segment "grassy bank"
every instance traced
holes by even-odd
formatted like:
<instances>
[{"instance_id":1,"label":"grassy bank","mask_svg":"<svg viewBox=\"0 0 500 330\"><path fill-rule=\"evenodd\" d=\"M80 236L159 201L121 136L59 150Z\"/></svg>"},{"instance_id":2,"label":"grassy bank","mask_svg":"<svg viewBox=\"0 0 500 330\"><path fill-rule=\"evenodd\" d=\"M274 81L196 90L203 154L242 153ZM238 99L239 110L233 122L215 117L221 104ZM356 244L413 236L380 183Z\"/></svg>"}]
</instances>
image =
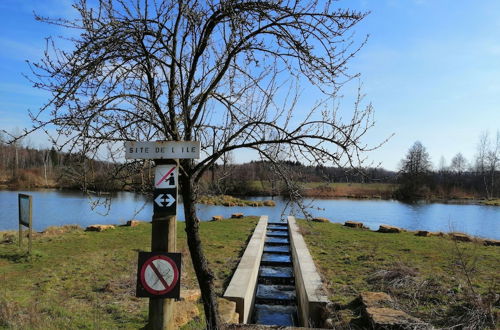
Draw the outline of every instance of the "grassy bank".
<instances>
[{"instance_id":1,"label":"grassy bank","mask_svg":"<svg viewBox=\"0 0 500 330\"><path fill-rule=\"evenodd\" d=\"M491 206L500 206L500 199L492 199L494 200L489 200L481 202L481 204Z\"/></svg>"},{"instance_id":2,"label":"grassy bank","mask_svg":"<svg viewBox=\"0 0 500 330\"><path fill-rule=\"evenodd\" d=\"M24 252L18 249L17 242L0 244L0 327L23 329L31 328L42 329L94 328L109 329L121 328L138 329L146 324L148 299L135 298L135 288L137 265L137 251L149 251L151 231L151 224L142 222L138 227L121 227L103 232L87 232L69 227L65 233L60 229L53 229L42 235L37 235L33 243L33 258L28 258ZM237 263L248 238L255 226L258 218L248 217L243 219L201 223L201 233L206 253L215 274L217 288L221 294L225 281L229 279ZM181 281L183 288L194 288L196 283L185 240L184 223L178 222L178 250L183 253L183 275ZM0 243L4 236L15 239L16 235L0 233Z\"/></svg>"},{"instance_id":3,"label":"grassy bank","mask_svg":"<svg viewBox=\"0 0 500 330\"><path fill-rule=\"evenodd\" d=\"M301 194L305 197L341 198L361 198L384 199L392 198L394 192L399 186L395 184L381 183L339 183L317 182L301 182L297 184L301 187ZM244 187L244 191L251 195L281 195L281 190L285 191L285 188L279 188L283 185L279 183L275 183L274 186L269 181L249 181L247 185Z\"/></svg>"},{"instance_id":4,"label":"grassy bank","mask_svg":"<svg viewBox=\"0 0 500 330\"><path fill-rule=\"evenodd\" d=\"M208 196L201 196L198 201L199 203L209 205L217 205L230 207L235 206L248 206L255 207L270 206L274 206L277 204L273 200L255 201L246 200L231 196L225 195L212 195Z\"/></svg>"},{"instance_id":5,"label":"grassy bank","mask_svg":"<svg viewBox=\"0 0 500 330\"><path fill-rule=\"evenodd\" d=\"M378 183L332 183L312 182L310 183L304 183L303 195L307 197L319 197L342 198L358 198L381 199L387 199L392 198L394 191L398 188L398 184Z\"/></svg>"},{"instance_id":6,"label":"grassy bank","mask_svg":"<svg viewBox=\"0 0 500 330\"><path fill-rule=\"evenodd\" d=\"M439 237L417 237L413 233L385 234L359 229L348 228L339 224L325 223L315 223L299 221L300 226L310 250L328 288L331 300L339 305L339 318L348 323L350 318L356 317L356 312L348 308L350 302L362 291L383 291L392 295L399 307L408 313L441 328L460 324L469 325L475 328L490 316L500 313L498 294L500 290L500 247L458 242Z\"/></svg>"}]
</instances>

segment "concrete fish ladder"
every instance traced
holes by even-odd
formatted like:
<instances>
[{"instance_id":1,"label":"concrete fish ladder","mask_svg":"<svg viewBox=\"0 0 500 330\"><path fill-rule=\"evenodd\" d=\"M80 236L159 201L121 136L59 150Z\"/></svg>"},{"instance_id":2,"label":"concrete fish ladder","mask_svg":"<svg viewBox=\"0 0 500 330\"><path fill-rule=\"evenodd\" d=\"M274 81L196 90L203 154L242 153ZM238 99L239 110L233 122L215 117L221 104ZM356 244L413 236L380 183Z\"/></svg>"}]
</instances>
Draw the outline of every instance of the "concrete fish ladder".
<instances>
[{"instance_id":1,"label":"concrete fish ladder","mask_svg":"<svg viewBox=\"0 0 500 330\"><path fill-rule=\"evenodd\" d=\"M225 298L236 302L237 307L240 317L240 323L253 323L267 325L290 326L314 326L320 323L320 310L329 302L324 292L320 277L316 270L312 258L298 229L294 217L288 217L288 221L268 221L267 216L262 216L253 234L237 269L224 295Z\"/></svg>"}]
</instances>

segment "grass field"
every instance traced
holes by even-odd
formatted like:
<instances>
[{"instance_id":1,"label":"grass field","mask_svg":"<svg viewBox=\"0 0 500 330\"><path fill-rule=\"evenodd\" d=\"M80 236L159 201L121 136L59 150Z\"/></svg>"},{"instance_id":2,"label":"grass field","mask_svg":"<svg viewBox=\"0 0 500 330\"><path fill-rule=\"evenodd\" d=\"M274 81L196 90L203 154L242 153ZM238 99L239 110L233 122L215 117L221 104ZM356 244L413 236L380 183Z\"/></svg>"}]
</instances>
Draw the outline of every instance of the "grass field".
<instances>
[{"instance_id":1,"label":"grass field","mask_svg":"<svg viewBox=\"0 0 500 330\"><path fill-rule=\"evenodd\" d=\"M302 232L330 293L330 298L339 308L340 317L347 322L357 314L347 306L361 291L383 291L392 295L399 307L412 315L440 327L463 323L476 325L490 315L499 314L500 247L479 245L474 243L456 243L447 238L433 237L417 237L413 233L385 234L344 227L338 224L299 221ZM138 227L121 227L103 232L85 232L70 226L65 229L55 228L35 238L33 246L34 252L31 259L13 243L0 243L0 328L25 329L110 329L119 328L136 329L145 326L147 315L147 299L135 298L135 286L137 266L137 251L149 251L151 224L142 222ZM218 294L221 295L235 268L258 219L254 216L243 219L201 223L201 233L206 253L215 275ZM183 253L183 274L181 282L183 288L192 288L196 286L185 243L184 223L178 222L178 250ZM0 233L0 242L14 238L16 233ZM202 321L189 323L188 328L202 328Z\"/></svg>"},{"instance_id":2,"label":"grass field","mask_svg":"<svg viewBox=\"0 0 500 330\"><path fill-rule=\"evenodd\" d=\"M33 242L34 253L31 259L18 249L16 242L9 244L0 244L0 328L26 329L30 328L43 329L112 329L119 328L138 329L146 324L148 299L135 298L135 289L137 266L137 251L149 251L151 226L148 222L135 227L121 227L103 232L86 232L69 228L68 232L62 234L60 229L53 230L53 234L39 235ZM220 294L225 281L229 279L258 220L255 216L242 219L200 223L206 253L216 277L216 284ZM183 253L183 275L181 281L182 287L195 288L195 278L186 247L184 227L184 223L178 222L178 250ZM3 236L0 232L0 242Z\"/></svg>"},{"instance_id":3,"label":"grass field","mask_svg":"<svg viewBox=\"0 0 500 330\"><path fill-rule=\"evenodd\" d=\"M458 242L443 237L419 237L410 232L395 234L384 234L366 230L349 228L339 224L298 221L308 246L329 290L331 300L342 306L348 305L361 291L383 291L391 294L401 308L410 314L439 327L456 325L461 323L470 324L473 328L490 315L497 315L497 323L500 310L499 301L500 285L500 247ZM349 309L344 307L344 311L349 318Z\"/></svg>"}]
</instances>

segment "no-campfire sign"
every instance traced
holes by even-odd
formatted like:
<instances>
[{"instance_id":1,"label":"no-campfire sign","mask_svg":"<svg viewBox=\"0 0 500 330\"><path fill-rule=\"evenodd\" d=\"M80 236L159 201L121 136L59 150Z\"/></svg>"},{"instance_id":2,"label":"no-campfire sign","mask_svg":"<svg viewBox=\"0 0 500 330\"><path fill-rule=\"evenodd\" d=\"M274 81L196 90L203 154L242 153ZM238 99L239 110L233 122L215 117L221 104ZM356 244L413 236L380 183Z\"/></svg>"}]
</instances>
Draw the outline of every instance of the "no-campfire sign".
<instances>
[{"instance_id":1,"label":"no-campfire sign","mask_svg":"<svg viewBox=\"0 0 500 330\"><path fill-rule=\"evenodd\" d=\"M178 298L180 297L181 253L151 252L139 252L137 286L136 297Z\"/></svg>"}]
</instances>

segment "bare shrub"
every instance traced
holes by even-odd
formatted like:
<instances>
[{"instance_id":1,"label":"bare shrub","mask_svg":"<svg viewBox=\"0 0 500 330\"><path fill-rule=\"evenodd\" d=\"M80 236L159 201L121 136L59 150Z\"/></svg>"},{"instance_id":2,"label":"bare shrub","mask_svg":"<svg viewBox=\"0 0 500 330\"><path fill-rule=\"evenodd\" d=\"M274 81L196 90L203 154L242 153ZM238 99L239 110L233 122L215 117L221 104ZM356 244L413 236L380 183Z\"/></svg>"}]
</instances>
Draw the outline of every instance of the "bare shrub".
<instances>
[{"instance_id":1,"label":"bare shrub","mask_svg":"<svg viewBox=\"0 0 500 330\"><path fill-rule=\"evenodd\" d=\"M397 264L392 268L388 270L379 270L374 273L368 278L368 282L379 286L382 288L389 289L391 292L391 289L398 288L406 287L415 283L415 278L418 274L417 270L403 264Z\"/></svg>"},{"instance_id":2,"label":"bare shrub","mask_svg":"<svg viewBox=\"0 0 500 330\"><path fill-rule=\"evenodd\" d=\"M0 244L13 244L16 239L16 235L12 232L7 232L3 233L0 239Z\"/></svg>"},{"instance_id":3,"label":"bare shrub","mask_svg":"<svg viewBox=\"0 0 500 330\"><path fill-rule=\"evenodd\" d=\"M499 307L499 302L498 285L495 278L487 293L482 294L477 291L475 284L478 273L477 262L479 255L477 252L478 242L473 243L472 250L470 243L462 243L453 240L452 261L452 270L462 289L459 295L455 296L446 316L447 323L463 329L472 329L495 328L498 321L498 316L493 309Z\"/></svg>"},{"instance_id":4,"label":"bare shrub","mask_svg":"<svg viewBox=\"0 0 500 330\"><path fill-rule=\"evenodd\" d=\"M15 318L16 312L18 308L17 304L2 297L0 297L0 326L2 326L9 327L12 323L12 322Z\"/></svg>"}]
</instances>

